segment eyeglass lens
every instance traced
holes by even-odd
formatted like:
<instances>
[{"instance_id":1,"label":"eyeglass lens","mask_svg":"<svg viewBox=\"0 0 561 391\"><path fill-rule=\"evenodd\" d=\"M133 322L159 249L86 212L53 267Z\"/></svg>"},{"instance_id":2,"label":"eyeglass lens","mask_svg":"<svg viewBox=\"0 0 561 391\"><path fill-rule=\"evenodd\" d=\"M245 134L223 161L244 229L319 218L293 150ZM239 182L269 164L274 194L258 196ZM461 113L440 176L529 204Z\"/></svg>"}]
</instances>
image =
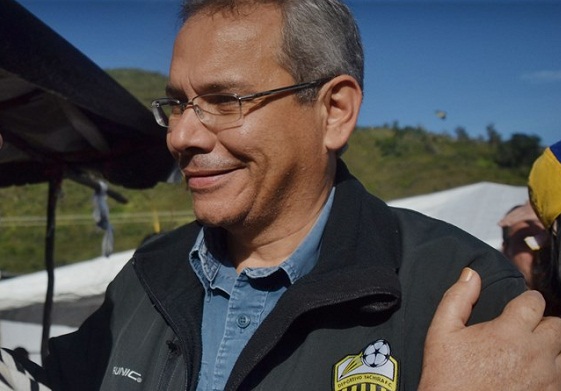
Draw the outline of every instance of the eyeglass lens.
<instances>
[{"instance_id":1,"label":"eyeglass lens","mask_svg":"<svg viewBox=\"0 0 561 391\"><path fill-rule=\"evenodd\" d=\"M191 102L187 103L180 102L172 99L162 99L154 101L152 105L153 111L157 122L162 126L168 126L179 119L185 110L192 108L200 121L206 125L213 126L219 126L235 122L241 118L241 103L238 97L232 94L207 94L194 98Z\"/></svg>"}]
</instances>

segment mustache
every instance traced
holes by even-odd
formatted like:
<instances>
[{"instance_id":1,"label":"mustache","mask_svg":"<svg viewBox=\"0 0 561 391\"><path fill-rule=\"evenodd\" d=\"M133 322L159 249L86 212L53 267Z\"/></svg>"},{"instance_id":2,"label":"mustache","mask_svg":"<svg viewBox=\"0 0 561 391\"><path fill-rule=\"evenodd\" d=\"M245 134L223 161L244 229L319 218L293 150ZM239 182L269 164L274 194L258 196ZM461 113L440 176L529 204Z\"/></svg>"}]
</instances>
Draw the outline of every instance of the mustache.
<instances>
[{"instance_id":1,"label":"mustache","mask_svg":"<svg viewBox=\"0 0 561 391\"><path fill-rule=\"evenodd\" d=\"M201 170L213 170L228 169L240 165L240 162L236 159L229 157L212 154L195 154L197 155L185 156L186 155L181 156L177 159L180 169Z\"/></svg>"}]
</instances>

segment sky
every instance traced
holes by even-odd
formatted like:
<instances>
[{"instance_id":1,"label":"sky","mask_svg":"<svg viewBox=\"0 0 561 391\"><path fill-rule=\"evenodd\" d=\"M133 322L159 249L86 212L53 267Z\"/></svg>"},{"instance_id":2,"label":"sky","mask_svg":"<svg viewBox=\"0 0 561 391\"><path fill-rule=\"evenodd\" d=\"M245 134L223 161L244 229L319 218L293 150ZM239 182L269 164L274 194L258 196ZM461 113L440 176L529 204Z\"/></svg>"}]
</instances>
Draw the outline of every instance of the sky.
<instances>
[{"instance_id":1,"label":"sky","mask_svg":"<svg viewBox=\"0 0 561 391\"><path fill-rule=\"evenodd\" d=\"M539 136L544 147L561 139L561 0L538 1L496 0L492 1L468 0L429 1L425 0L346 0L356 18L362 35L366 61L364 100L359 119L359 126L377 126L397 123L401 126L420 126L432 132L454 134L458 127L463 127L471 137L487 136L486 127L492 124L506 141L516 132ZM180 0L16 0L70 42L103 69L120 68L139 68L167 75L174 37L180 26L178 15ZM435 113L440 110L447 112L446 119L441 119Z\"/></svg>"}]
</instances>

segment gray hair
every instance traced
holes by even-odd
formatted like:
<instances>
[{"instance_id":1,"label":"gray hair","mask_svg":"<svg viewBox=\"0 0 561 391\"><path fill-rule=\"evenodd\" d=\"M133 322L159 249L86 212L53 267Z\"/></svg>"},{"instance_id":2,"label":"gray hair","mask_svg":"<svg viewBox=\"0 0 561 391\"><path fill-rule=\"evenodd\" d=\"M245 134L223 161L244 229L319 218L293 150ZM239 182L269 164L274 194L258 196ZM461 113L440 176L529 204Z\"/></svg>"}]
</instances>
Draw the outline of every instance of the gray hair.
<instances>
[{"instance_id":1,"label":"gray hair","mask_svg":"<svg viewBox=\"0 0 561 391\"><path fill-rule=\"evenodd\" d=\"M283 15L282 47L278 57L279 64L288 71L297 83L305 82L345 74L353 76L363 90L364 66L364 55L359 31L355 19L347 6L341 0L184 0L182 12L182 17L185 22L189 17L202 11L213 13L229 11L233 13L240 12L241 6L264 4L274 4L279 7ZM304 102L313 100L317 93L317 88L301 91L298 96Z\"/></svg>"}]
</instances>

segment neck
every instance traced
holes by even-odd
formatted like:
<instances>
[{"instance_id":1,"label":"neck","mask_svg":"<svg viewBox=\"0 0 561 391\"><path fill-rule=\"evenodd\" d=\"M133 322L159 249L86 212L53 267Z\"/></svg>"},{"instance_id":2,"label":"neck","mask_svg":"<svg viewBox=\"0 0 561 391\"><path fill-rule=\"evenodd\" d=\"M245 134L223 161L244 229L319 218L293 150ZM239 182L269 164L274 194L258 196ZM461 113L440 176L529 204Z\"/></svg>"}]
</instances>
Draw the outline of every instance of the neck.
<instances>
[{"instance_id":1,"label":"neck","mask_svg":"<svg viewBox=\"0 0 561 391\"><path fill-rule=\"evenodd\" d=\"M228 230L228 251L237 271L241 272L244 268L271 267L278 266L291 255L310 232L317 220L330 194L331 185L311 204L307 203L308 208L301 208L299 213L281 213L274 222L264 227L250 230L246 229ZM302 205L301 198L297 203Z\"/></svg>"}]
</instances>

